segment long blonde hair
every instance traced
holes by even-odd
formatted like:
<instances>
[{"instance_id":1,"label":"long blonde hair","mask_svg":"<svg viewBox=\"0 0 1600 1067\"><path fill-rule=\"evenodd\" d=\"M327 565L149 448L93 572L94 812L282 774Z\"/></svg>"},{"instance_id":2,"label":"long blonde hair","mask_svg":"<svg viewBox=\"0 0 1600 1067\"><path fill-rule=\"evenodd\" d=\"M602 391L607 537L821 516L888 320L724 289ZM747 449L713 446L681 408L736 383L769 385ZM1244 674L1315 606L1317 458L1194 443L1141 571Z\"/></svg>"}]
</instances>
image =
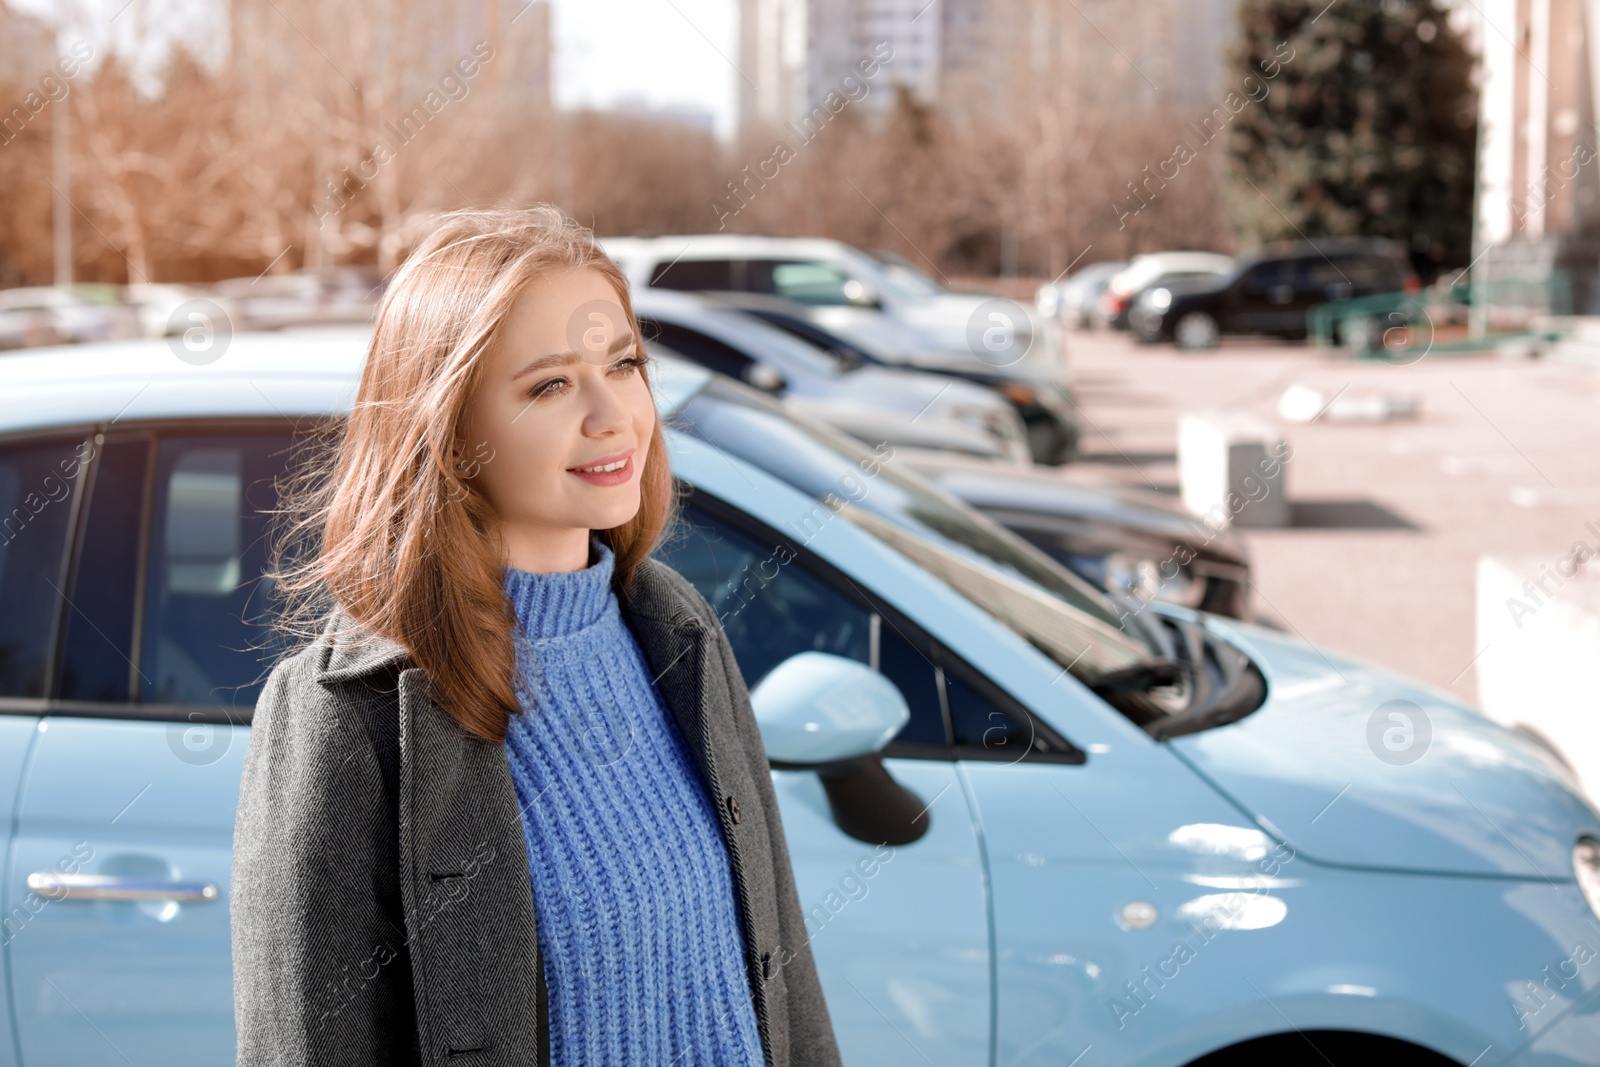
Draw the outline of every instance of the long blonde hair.
<instances>
[{"instance_id":1,"label":"long blonde hair","mask_svg":"<svg viewBox=\"0 0 1600 1067\"><path fill-rule=\"evenodd\" d=\"M395 274L379 308L354 407L327 463L302 464L301 481L289 488L288 524L278 545L274 592L286 603L279 624L302 638L335 602L366 630L401 643L432 683L434 700L465 729L486 741L501 742L518 704L515 692L514 616L504 593L494 512L455 457L464 454L463 411L481 376L482 359L527 283L552 272L595 270L611 283L635 338L641 338L624 275L596 244L592 233L547 204L525 209L460 210L439 217ZM641 475L641 506L630 522L596 533L614 552L614 586L624 591L670 521L676 507L660 420L656 420Z\"/></svg>"}]
</instances>

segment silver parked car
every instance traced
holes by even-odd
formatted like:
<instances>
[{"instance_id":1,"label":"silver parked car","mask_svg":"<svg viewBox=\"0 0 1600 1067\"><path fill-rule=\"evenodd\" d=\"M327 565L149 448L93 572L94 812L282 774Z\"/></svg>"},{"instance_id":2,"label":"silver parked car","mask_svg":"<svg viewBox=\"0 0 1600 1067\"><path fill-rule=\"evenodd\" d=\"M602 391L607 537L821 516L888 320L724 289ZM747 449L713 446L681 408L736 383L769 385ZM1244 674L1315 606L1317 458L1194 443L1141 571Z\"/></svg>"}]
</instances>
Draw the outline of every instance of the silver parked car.
<instances>
[{"instance_id":1,"label":"silver parked car","mask_svg":"<svg viewBox=\"0 0 1600 1067\"><path fill-rule=\"evenodd\" d=\"M648 287L686 291L726 291L766 293L816 307L823 325L847 331L865 320L892 319L914 334L922 351L957 354L977 367L1026 367L1061 383L1066 377L1066 360L1059 325L1020 303L992 295L952 292L906 262L868 253L844 243L826 239L716 234L606 239L601 243L627 274L636 292Z\"/></svg>"},{"instance_id":2,"label":"silver parked car","mask_svg":"<svg viewBox=\"0 0 1600 1067\"><path fill-rule=\"evenodd\" d=\"M1035 306L1040 314L1081 330L1091 329L1097 323L1100 302L1113 277L1128 265L1126 261L1108 261L1085 266L1061 281L1043 284L1036 293Z\"/></svg>"},{"instance_id":3,"label":"silver parked car","mask_svg":"<svg viewBox=\"0 0 1600 1067\"><path fill-rule=\"evenodd\" d=\"M648 341L687 360L785 398L791 404L866 442L945 449L1023 464L1032 462L1025 426L1011 404L989 388L968 382L897 367L864 365L838 357L781 330L692 294L645 289L634 292L633 306Z\"/></svg>"},{"instance_id":4,"label":"silver parked car","mask_svg":"<svg viewBox=\"0 0 1600 1067\"><path fill-rule=\"evenodd\" d=\"M85 285L62 287L23 287L0 290L0 336L7 334L18 335L27 344L75 343L131 339L139 334L137 317L133 310L120 303L114 293L104 286ZM12 342L11 347L23 347Z\"/></svg>"}]
</instances>

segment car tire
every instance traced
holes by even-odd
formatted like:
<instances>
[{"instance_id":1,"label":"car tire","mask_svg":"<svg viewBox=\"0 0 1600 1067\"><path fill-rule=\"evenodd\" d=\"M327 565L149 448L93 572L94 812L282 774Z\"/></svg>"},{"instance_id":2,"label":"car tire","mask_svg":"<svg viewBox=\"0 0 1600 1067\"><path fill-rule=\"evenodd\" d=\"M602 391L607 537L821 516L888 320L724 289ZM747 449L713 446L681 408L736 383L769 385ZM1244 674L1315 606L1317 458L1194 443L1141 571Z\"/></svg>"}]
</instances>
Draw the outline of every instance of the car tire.
<instances>
[{"instance_id":1,"label":"car tire","mask_svg":"<svg viewBox=\"0 0 1600 1067\"><path fill-rule=\"evenodd\" d=\"M1174 328L1174 339L1178 348L1188 351L1209 350L1216 348L1220 337L1220 329L1216 319L1208 313L1201 311L1191 311L1181 315Z\"/></svg>"}]
</instances>

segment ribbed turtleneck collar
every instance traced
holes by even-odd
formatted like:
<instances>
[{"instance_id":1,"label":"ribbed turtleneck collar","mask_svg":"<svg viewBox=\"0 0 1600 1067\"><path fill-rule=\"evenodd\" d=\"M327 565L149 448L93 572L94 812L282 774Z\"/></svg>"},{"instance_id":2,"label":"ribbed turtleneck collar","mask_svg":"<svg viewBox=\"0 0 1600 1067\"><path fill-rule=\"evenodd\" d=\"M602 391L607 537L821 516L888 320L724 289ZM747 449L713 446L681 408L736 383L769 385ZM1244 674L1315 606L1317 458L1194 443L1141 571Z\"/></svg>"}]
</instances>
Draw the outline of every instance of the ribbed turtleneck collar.
<instances>
[{"instance_id":1,"label":"ribbed turtleneck collar","mask_svg":"<svg viewBox=\"0 0 1600 1067\"><path fill-rule=\"evenodd\" d=\"M599 556L597 561L584 569L572 572L534 573L510 567L505 568L504 586L517 617L528 637L533 640L565 636L589 627L599 621L613 600L612 581L614 553L601 539L591 537L591 554Z\"/></svg>"}]
</instances>

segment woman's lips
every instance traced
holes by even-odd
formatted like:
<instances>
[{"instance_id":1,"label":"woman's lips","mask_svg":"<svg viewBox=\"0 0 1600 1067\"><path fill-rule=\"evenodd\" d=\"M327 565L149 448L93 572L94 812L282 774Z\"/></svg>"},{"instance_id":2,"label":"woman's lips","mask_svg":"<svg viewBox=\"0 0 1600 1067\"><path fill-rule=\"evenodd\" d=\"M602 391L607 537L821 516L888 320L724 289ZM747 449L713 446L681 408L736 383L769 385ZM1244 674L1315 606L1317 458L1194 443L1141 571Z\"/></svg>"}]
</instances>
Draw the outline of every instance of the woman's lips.
<instances>
[{"instance_id":1,"label":"woman's lips","mask_svg":"<svg viewBox=\"0 0 1600 1067\"><path fill-rule=\"evenodd\" d=\"M635 451L631 449L624 452L605 457L586 465L590 467L607 465L624 459L623 465L619 469L608 471L593 471L571 468L567 471L592 485L607 486L623 484L631 478L633 473L632 457Z\"/></svg>"}]
</instances>

